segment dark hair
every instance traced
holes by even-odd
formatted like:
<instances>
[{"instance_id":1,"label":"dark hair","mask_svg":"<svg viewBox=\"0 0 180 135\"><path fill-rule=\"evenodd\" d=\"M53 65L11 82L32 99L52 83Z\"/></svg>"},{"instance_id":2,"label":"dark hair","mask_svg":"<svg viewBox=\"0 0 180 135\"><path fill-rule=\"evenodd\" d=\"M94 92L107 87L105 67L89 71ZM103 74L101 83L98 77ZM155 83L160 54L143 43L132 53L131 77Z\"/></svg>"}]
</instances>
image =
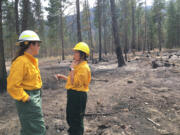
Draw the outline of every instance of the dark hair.
<instances>
[{"instance_id":1,"label":"dark hair","mask_svg":"<svg viewBox=\"0 0 180 135\"><path fill-rule=\"evenodd\" d=\"M32 42L33 41L29 42L28 43L26 46L25 42L21 42L19 46L20 47L15 56L12 60L12 63L14 61L20 56L24 55L24 53L29 47L31 43L34 45L35 45L35 42L34 41Z\"/></svg>"},{"instance_id":2,"label":"dark hair","mask_svg":"<svg viewBox=\"0 0 180 135\"><path fill-rule=\"evenodd\" d=\"M86 55L87 54L81 51L79 51L80 55L80 59L87 61L88 56Z\"/></svg>"}]
</instances>

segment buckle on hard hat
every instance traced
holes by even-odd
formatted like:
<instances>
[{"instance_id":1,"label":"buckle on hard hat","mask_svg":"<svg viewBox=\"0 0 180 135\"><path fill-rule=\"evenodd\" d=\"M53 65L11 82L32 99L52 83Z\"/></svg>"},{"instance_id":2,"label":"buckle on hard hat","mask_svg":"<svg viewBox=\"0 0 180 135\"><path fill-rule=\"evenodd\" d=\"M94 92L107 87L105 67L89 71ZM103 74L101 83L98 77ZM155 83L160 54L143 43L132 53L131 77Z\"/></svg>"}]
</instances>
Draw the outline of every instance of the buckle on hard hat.
<instances>
[{"instance_id":1,"label":"buckle on hard hat","mask_svg":"<svg viewBox=\"0 0 180 135\"><path fill-rule=\"evenodd\" d=\"M30 43L27 41L25 41L24 44L27 45Z\"/></svg>"}]
</instances>

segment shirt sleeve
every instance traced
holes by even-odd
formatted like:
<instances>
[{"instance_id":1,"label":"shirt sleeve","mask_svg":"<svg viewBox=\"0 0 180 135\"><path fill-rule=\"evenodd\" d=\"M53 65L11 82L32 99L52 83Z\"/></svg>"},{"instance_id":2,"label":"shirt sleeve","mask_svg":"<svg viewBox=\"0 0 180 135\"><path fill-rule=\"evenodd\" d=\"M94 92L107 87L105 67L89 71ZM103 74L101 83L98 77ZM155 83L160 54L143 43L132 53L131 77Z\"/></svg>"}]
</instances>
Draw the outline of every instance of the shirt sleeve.
<instances>
[{"instance_id":1,"label":"shirt sleeve","mask_svg":"<svg viewBox=\"0 0 180 135\"><path fill-rule=\"evenodd\" d=\"M23 81L23 80L25 73L25 64L21 62L23 61L17 60L18 61L14 61L10 70L10 73L7 79L7 89L8 93L12 96L13 99L20 101L26 102L28 100L29 96L24 90L21 86L21 84Z\"/></svg>"},{"instance_id":2,"label":"shirt sleeve","mask_svg":"<svg viewBox=\"0 0 180 135\"><path fill-rule=\"evenodd\" d=\"M90 79L88 78L90 78L89 74L88 69L84 68L79 69L76 73L75 72L74 79L73 86L78 88L83 87L85 87L89 85L90 81Z\"/></svg>"}]
</instances>

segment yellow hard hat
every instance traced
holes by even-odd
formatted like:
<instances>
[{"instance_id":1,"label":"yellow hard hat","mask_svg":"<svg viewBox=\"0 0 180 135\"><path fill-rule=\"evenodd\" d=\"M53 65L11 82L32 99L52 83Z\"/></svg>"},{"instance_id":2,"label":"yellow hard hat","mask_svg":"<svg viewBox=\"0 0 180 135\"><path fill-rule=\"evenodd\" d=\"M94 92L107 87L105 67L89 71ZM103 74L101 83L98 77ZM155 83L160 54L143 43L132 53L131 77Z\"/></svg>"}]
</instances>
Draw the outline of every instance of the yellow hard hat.
<instances>
[{"instance_id":1,"label":"yellow hard hat","mask_svg":"<svg viewBox=\"0 0 180 135\"><path fill-rule=\"evenodd\" d=\"M73 50L77 50L81 51L85 53L89 56L90 52L89 46L84 42L80 42L78 43L77 43L73 49Z\"/></svg>"}]
</instances>

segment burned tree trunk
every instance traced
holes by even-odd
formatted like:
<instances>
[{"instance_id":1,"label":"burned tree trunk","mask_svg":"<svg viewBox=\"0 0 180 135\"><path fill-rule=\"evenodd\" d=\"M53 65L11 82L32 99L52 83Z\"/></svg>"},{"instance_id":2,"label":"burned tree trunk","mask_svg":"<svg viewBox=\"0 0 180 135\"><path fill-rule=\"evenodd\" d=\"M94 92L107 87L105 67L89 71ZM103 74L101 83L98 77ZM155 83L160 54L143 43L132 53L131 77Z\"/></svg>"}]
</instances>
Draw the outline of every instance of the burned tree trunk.
<instances>
[{"instance_id":1,"label":"burned tree trunk","mask_svg":"<svg viewBox=\"0 0 180 135\"><path fill-rule=\"evenodd\" d=\"M16 34L19 35L19 20L18 7L19 0L15 0L15 12L16 26Z\"/></svg>"},{"instance_id":2,"label":"burned tree trunk","mask_svg":"<svg viewBox=\"0 0 180 135\"><path fill-rule=\"evenodd\" d=\"M23 11L22 24L22 31L27 29L28 25L28 14L29 4L29 0L24 0L23 3Z\"/></svg>"},{"instance_id":3,"label":"burned tree trunk","mask_svg":"<svg viewBox=\"0 0 180 135\"><path fill-rule=\"evenodd\" d=\"M89 37L88 35L90 41L90 45L91 51L90 58L93 62L93 59L94 48L93 41L92 31L91 22L91 16L89 6L89 1L88 0L86 1L88 9L87 15L88 17L88 22L89 28L88 33Z\"/></svg>"},{"instance_id":4,"label":"burned tree trunk","mask_svg":"<svg viewBox=\"0 0 180 135\"><path fill-rule=\"evenodd\" d=\"M3 38L2 23L2 0L0 0L0 93L2 93L6 91L7 85L7 81L6 77L7 79L7 74L5 64L4 51L3 42Z\"/></svg>"},{"instance_id":5,"label":"burned tree trunk","mask_svg":"<svg viewBox=\"0 0 180 135\"><path fill-rule=\"evenodd\" d=\"M101 55L102 49L101 36L101 30L102 32L101 27L101 0L98 0L98 23L99 31L98 29L99 33L99 60L100 62L102 58Z\"/></svg>"},{"instance_id":6,"label":"burned tree trunk","mask_svg":"<svg viewBox=\"0 0 180 135\"><path fill-rule=\"evenodd\" d=\"M77 16L77 32L78 38L78 42L81 42L82 41L81 30L80 16L80 9L79 0L76 0L76 4Z\"/></svg>"},{"instance_id":7,"label":"burned tree trunk","mask_svg":"<svg viewBox=\"0 0 180 135\"><path fill-rule=\"evenodd\" d=\"M62 51L62 60L65 60L64 51L64 32L63 19L62 5L62 0L60 0L60 33L61 37Z\"/></svg>"},{"instance_id":8,"label":"burned tree trunk","mask_svg":"<svg viewBox=\"0 0 180 135\"><path fill-rule=\"evenodd\" d=\"M135 55L136 43L135 39L136 40L135 38L136 36L136 32L135 21L135 9L136 1L135 0L131 0L131 5L132 3L131 7L132 5L132 35L131 48L134 55Z\"/></svg>"},{"instance_id":9,"label":"burned tree trunk","mask_svg":"<svg viewBox=\"0 0 180 135\"><path fill-rule=\"evenodd\" d=\"M117 17L115 4L115 0L110 0L111 6L111 10L112 24L113 31L114 41L116 48L116 53L118 61L118 67L120 67L126 64L125 63L125 62L123 57L121 48L120 44L120 40L118 32L119 32L117 22Z\"/></svg>"},{"instance_id":10,"label":"burned tree trunk","mask_svg":"<svg viewBox=\"0 0 180 135\"><path fill-rule=\"evenodd\" d=\"M124 19L124 25L123 23L124 27L123 25L124 29L124 37L123 35L124 41L124 48L125 60L127 61L128 46L128 10L127 12L128 8L127 4L128 6L128 1L127 0L123 0L124 7L123 11L124 13L123 17Z\"/></svg>"},{"instance_id":11,"label":"burned tree trunk","mask_svg":"<svg viewBox=\"0 0 180 135\"><path fill-rule=\"evenodd\" d=\"M162 38L161 25L161 19L159 19L158 24L158 32L159 46L159 52L161 52L162 48L162 44L161 46L162 42Z\"/></svg>"},{"instance_id":12,"label":"burned tree trunk","mask_svg":"<svg viewBox=\"0 0 180 135\"><path fill-rule=\"evenodd\" d=\"M144 40L143 50L143 54L145 52L147 45L147 10L146 12L147 8L146 10L147 6L146 3L147 5L146 0L145 1L145 40L144 38L145 42Z\"/></svg>"}]
</instances>

